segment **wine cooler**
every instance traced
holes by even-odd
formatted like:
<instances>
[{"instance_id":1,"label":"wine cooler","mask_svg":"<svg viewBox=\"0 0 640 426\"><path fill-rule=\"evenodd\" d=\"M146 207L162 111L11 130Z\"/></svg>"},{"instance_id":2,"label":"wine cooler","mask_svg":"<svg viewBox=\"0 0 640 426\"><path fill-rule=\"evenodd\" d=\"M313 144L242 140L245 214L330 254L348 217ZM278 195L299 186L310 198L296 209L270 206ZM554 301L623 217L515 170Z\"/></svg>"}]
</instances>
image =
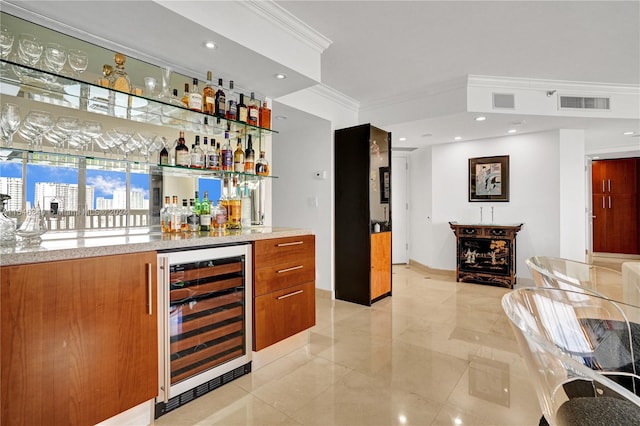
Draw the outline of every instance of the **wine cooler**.
<instances>
[{"instance_id":1,"label":"wine cooler","mask_svg":"<svg viewBox=\"0 0 640 426\"><path fill-rule=\"evenodd\" d=\"M155 413L156 418L228 382L249 372L251 368L251 297L251 246L247 244L182 251L159 252L159 313L159 390Z\"/></svg>"}]
</instances>

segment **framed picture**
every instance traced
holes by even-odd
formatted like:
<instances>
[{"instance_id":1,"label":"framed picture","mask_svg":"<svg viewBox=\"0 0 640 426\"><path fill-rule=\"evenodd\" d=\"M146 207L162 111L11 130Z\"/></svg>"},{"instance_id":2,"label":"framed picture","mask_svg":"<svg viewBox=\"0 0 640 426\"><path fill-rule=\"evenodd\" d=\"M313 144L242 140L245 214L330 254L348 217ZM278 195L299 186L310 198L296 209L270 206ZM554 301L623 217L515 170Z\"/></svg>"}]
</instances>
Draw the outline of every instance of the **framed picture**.
<instances>
[{"instance_id":1,"label":"framed picture","mask_svg":"<svg viewBox=\"0 0 640 426\"><path fill-rule=\"evenodd\" d=\"M509 156L495 156L491 157L469 158L469 202L484 201L509 202Z\"/></svg>"},{"instance_id":2,"label":"framed picture","mask_svg":"<svg viewBox=\"0 0 640 426\"><path fill-rule=\"evenodd\" d=\"M388 204L390 199L391 182L390 179L390 167L379 167L380 185L380 203L384 204Z\"/></svg>"}]
</instances>

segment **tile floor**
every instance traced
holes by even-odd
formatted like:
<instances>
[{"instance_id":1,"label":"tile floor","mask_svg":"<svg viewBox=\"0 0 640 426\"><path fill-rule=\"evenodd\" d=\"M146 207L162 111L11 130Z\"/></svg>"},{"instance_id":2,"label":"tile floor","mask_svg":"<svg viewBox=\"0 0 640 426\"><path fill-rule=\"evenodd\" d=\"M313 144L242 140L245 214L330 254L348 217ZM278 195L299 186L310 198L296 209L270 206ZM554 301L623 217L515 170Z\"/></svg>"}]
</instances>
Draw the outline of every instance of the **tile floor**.
<instances>
[{"instance_id":1,"label":"tile floor","mask_svg":"<svg viewBox=\"0 0 640 426\"><path fill-rule=\"evenodd\" d=\"M156 420L155 425L476 425L538 425L540 409L508 322L501 309L500 300L506 289L472 284L458 283L447 277L424 273L408 266L396 265L393 271L393 296L367 307L321 297L317 298L317 324L311 331L307 345Z\"/></svg>"}]
</instances>

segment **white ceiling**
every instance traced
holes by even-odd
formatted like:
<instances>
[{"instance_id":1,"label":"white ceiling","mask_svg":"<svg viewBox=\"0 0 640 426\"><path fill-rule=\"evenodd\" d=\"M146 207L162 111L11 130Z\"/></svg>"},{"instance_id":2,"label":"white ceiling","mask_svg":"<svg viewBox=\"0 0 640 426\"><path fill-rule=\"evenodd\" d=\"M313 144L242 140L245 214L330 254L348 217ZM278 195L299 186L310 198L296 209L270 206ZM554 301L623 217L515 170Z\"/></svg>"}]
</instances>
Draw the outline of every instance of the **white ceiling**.
<instances>
[{"instance_id":1,"label":"white ceiling","mask_svg":"<svg viewBox=\"0 0 640 426\"><path fill-rule=\"evenodd\" d=\"M427 91L470 74L493 76L640 85L640 1L404 1L279 1L275 2L332 41L322 55L320 82L358 101L363 108L417 92ZM275 98L315 84L313 80L185 18L156 2L144 1L38 1L10 0L11 6L2 1L3 9L17 7L39 15L41 24L67 32L73 29L73 35L157 64L177 64L179 70L188 75L202 78L206 70L213 69L214 77L235 78L236 85ZM629 144L629 137L620 135L625 131L640 132L640 120L614 120L492 114L482 123L475 122L473 114L462 112L406 122L396 119L374 124L394 133L394 147L418 147L430 144L450 142L458 135L467 140L502 136L516 121L519 133L563 128L586 128L587 142L604 138L614 146ZM205 52L201 42L211 36L221 45L214 53ZM283 81L272 79L275 72L286 72L290 77ZM203 2L193 7L211 8L215 3ZM287 110L288 120L296 120L295 111ZM398 140L402 135L408 139L404 143Z\"/></svg>"}]
</instances>

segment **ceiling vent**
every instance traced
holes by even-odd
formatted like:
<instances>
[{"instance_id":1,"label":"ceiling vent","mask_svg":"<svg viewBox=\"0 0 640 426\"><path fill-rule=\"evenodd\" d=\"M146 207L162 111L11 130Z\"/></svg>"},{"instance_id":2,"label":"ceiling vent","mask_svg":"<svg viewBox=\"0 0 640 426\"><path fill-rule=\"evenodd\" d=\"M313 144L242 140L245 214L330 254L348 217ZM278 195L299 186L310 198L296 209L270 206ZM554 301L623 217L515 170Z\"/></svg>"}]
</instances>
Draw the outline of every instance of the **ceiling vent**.
<instances>
[{"instance_id":1,"label":"ceiling vent","mask_svg":"<svg viewBox=\"0 0 640 426\"><path fill-rule=\"evenodd\" d=\"M610 98L602 97L588 97L566 96L560 96L560 109L580 109L603 110L610 110Z\"/></svg>"},{"instance_id":2,"label":"ceiling vent","mask_svg":"<svg viewBox=\"0 0 640 426\"><path fill-rule=\"evenodd\" d=\"M393 147L392 145L392 151L403 152L411 152L418 149L415 147Z\"/></svg>"},{"instance_id":3,"label":"ceiling vent","mask_svg":"<svg viewBox=\"0 0 640 426\"><path fill-rule=\"evenodd\" d=\"M507 94L493 93L493 109L515 109L515 100L513 94Z\"/></svg>"}]
</instances>

